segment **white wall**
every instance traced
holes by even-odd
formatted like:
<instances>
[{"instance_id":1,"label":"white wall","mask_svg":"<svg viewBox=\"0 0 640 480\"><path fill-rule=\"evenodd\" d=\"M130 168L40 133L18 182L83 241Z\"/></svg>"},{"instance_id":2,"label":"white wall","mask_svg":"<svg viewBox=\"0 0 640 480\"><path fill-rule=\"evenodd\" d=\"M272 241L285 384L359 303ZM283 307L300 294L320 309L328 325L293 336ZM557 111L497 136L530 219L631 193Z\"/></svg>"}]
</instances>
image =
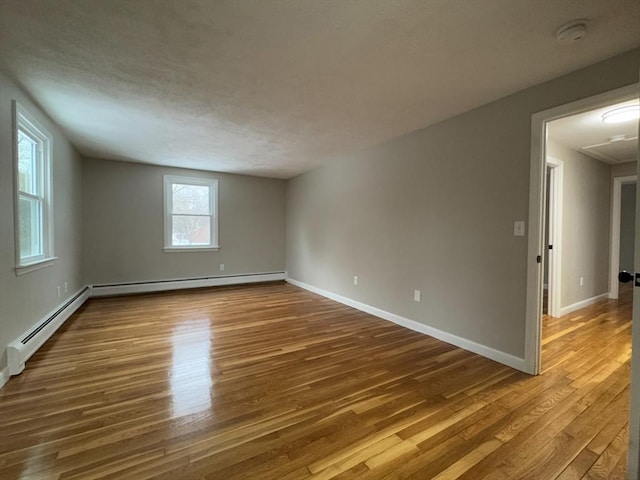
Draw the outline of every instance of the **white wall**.
<instances>
[{"instance_id":1,"label":"white wall","mask_svg":"<svg viewBox=\"0 0 640 480\"><path fill-rule=\"evenodd\" d=\"M314 286L408 318L518 357L524 357L526 289L527 237L513 237L513 221L528 218L531 117L533 113L627 85L638 81L638 51L633 51L502 99L451 119L359 153L336 159L334 163L289 181L287 207L287 268L290 277ZM412 302L414 288L422 291L422 303ZM359 275L361 285L353 286L353 275Z\"/></svg>"},{"instance_id":2,"label":"white wall","mask_svg":"<svg viewBox=\"0 0 640 480\"><path fill-rule=\"evenodd\" d=\"M7 365L6 346L74 294L84 285L80 267L81 237L80 229L81 187L81 158L58 128L4 72L0 71L0 373ZM51 166L52 166L54 235L55 254L58 258L52 266L18 276L15 272L14 210L13 119L12 100L17 101L49 131L53 138ZM62 286L68 282L68 293L57 296L56 286Z\"/></svg>"},{"instance_id":3,"label":"white wall","mask_svg":"<svg viewBox=\"0 0 640 480\"><path fill-rule=\"evenodd\" d=\"M189 170L104 160L84 159L83 164L83 267L89 284L103 284L253 273L280 272L285 271L285 208L286 188L283 180ZM217 178L219 194L219 251L197 252L164 252L163 179L164 174ZM225 265L224 272L219 269L220 263Z\"/></svg>"},{"instance_id":4,"label":"white wall","mask_svg":"<svg viewBox=\"0 0 640 480\"><path fill-rule=\"evenodd\" d=\"M608 292L609 288L610 219L611 203L611 169L610 165L556 143L550 138L547 143L547 151L549 155L563 162L563 186L562 271L560 301L561 309ZM579 280L582 276L583 282L582 287Z\"/></svg>"}]
</instances>

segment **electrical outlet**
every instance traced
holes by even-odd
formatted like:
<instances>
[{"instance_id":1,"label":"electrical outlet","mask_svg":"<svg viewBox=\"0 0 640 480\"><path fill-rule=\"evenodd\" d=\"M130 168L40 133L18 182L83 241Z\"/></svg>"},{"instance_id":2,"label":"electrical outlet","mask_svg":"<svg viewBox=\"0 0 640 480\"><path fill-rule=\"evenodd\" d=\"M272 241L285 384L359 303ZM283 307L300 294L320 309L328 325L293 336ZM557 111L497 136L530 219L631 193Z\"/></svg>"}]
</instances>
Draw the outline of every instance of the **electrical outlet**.
<instances>
[{"instance_id":1,"label":"electrical outlet","mask_svg":"<svg viewBox=\"0 0 640 480\"><path fill-rule=\"evenodd\" d=\"M219 266L220 271L224 271L225 270L225 266L224 264L220 264L220 268Z\"/></svg>"},{"instance_id":2,"label":"electrical outlet","mask_svg":"<svg viewBox=\"0 0 640 480\"><path fill-rule=\"evenodd\" d=\"M64 282L64 292L67 293L68 293L68 282Z\"/></svg>"},{"instance_id":3,"label":"electrical outlet","mask_svg":"<svg viewBox=\"0 0 640 480\"><path fill-rule=\"evenodd\" d=\"M359 280L358 276L354 276L353 279L353 284L357 286L359 284Z\"/></svg>"},{"instance_id":4,"label":"electrical outlet","mask_svg":"<svg viewBox=\"0 0 640 480\"><path fill-rule=\"evenodd\" d=\"M580 287L584 286L584 277L580 277L579 279L579 283Z\"/></svg>"},{"instance_id":5,"label":"electrical outlet","mask_svg":"<svg viewBox=\"0 0 640 480\"><path fill-rule=\"evenodd\" d=\"M514 236L525 236L525 222L523 221L515 221L514 224Z\"/></svg>"},{"instance_id":6,"label":"electrical outlet","mask_svg":"<svg viewBox=\"0 0 640 480\"><path fill-rule=\"evenodd\" d=\"M420 302L421 300L421 291L419 290L414 290L414 302Z\"/></svg>"},{"instance_id":7,"label":"electrical outlet","mask_svg":"<svg viewBox=\"0 0 640 480\"><path fill-rule=\"evenodd\" d=\"M61 296L61 288L59 285L56 287L57 293L57 297L60 298Z\"/></svg>"}]
</instances>

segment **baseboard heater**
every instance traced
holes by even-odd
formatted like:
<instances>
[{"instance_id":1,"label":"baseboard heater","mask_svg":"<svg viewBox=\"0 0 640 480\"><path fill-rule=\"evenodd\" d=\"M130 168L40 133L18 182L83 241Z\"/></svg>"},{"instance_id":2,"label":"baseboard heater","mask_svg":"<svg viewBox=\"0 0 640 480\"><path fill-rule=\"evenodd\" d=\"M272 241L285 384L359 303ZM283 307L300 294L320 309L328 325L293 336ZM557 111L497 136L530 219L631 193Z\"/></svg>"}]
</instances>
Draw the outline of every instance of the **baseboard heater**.
<instances>
[{"instance_id":1,"label":"baseboard heater","mask_svg":"<svg viewBox=\"0 0 640 480\"><path fill-rule=\"evenodd\" d=\"M16 375L22 372L25 366L25 362L43 345L64 322L90 297L91 290L90 287L86 286L65 303L18 339L9 344L7 348L8 362L10 375Z\"/></svg>"},{"instance_id":2,"label":"baseboard heater","mask_svg":"<svg viewBox=\"0 0 640 480\"><path fill-rule=\"evenodd\" d=\"M234 285L252 283L257 283L284 280L287 272L268 272L262 273L204 277L129 283L86 286L69 300L20 337L8 345L7 350L9 373L15 376L24 370L26 362L78 308L90 297L95 297L121 295L214 286Z\"/></svg>"},{"instance_id":3,"label":"baseboard heater","mask_svg":"<svg viewBox=\"0 0 640 480\"><path fill-rule=\"evenodd\" d=\"M245 284L284 280L286 277L286 272L266 272L264 273L241 274L233 275L200 277L176 279L133 282L114 284L103 284L93 285L91 296L95 297L124 295L140 293L149 293L173 290L206 287Z\"/></svg>"}]
</instances>

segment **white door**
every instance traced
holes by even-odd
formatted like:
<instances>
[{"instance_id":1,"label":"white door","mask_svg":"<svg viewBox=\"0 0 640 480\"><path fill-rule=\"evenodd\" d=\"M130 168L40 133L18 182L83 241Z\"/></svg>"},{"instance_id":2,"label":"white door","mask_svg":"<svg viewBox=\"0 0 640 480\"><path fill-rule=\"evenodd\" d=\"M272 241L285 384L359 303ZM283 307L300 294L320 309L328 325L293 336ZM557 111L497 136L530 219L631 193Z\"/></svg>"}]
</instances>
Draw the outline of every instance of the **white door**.
<instances>
[{"instance_id":1,"label":"white door","mask_svg":"<svg viewBox=\"0 0 640 480\"><path fill-rule=\"evenodd\" d=\"M548 240L544 246L546 250L548 263L548 299L547 314L552 317L560 317L561 300L561 256L562 218L563 186L563 163L552 157L547 157L547 170L549 177L549 181L547 195L549 206L547 226L547 234Z\"/></svg>"},{"instance_id":2,"label":"white door","mask_svg":"<svg viewBox=\"0 0 640 480\"><path fill-rule=\"evenodd\" d=\"M630 423L629 429L628 476L629 480L640 480L640 286L634 286L633 303L632 337L632 363L631 386ZM636 194L635 259L635 271L640 273L640 195ZM638 167L640 172L640 153L638 156Z\"/></svg>"}]
</instances>

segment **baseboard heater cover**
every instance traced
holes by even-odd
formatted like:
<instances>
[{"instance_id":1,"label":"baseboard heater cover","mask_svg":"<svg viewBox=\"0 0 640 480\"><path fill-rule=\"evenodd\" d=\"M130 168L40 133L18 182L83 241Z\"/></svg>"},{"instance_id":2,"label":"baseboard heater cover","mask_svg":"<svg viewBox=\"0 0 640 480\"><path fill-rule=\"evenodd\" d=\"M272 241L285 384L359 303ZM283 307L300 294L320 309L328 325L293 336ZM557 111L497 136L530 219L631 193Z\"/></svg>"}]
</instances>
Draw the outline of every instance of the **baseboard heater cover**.
<instances>
[{"instance_id":1,"label":"baseboard heater cover","mask_svg":"<svg viewBox=\"0 0 640 480\"><path fill-rule=\"evenodd\" d=\"M282 280L286 280L286 272L267 272L263 273L241 274L234 275L216 276L161 280L134 282L130 282L115 284L103 284L93 285L91 295L93 297L111 296L132 294L139 293L148 293L184 289L204 287L232 285L251 283L256 283Z\"/></svg>"},{"instance_id":2,"label":"baseboard heater cover","mask_svg":"<svg viewBox=\"0 0 640 480\"><path fill-rule=\"evenodd\" d=\"M16 340L9 344L7 348L8 365L10 375L16 375L22 372L26 362L53 334L90 296L91 290L87 285L70 299L56 310L47 316L35 326Z\"/></svg>"}]
</instances>

